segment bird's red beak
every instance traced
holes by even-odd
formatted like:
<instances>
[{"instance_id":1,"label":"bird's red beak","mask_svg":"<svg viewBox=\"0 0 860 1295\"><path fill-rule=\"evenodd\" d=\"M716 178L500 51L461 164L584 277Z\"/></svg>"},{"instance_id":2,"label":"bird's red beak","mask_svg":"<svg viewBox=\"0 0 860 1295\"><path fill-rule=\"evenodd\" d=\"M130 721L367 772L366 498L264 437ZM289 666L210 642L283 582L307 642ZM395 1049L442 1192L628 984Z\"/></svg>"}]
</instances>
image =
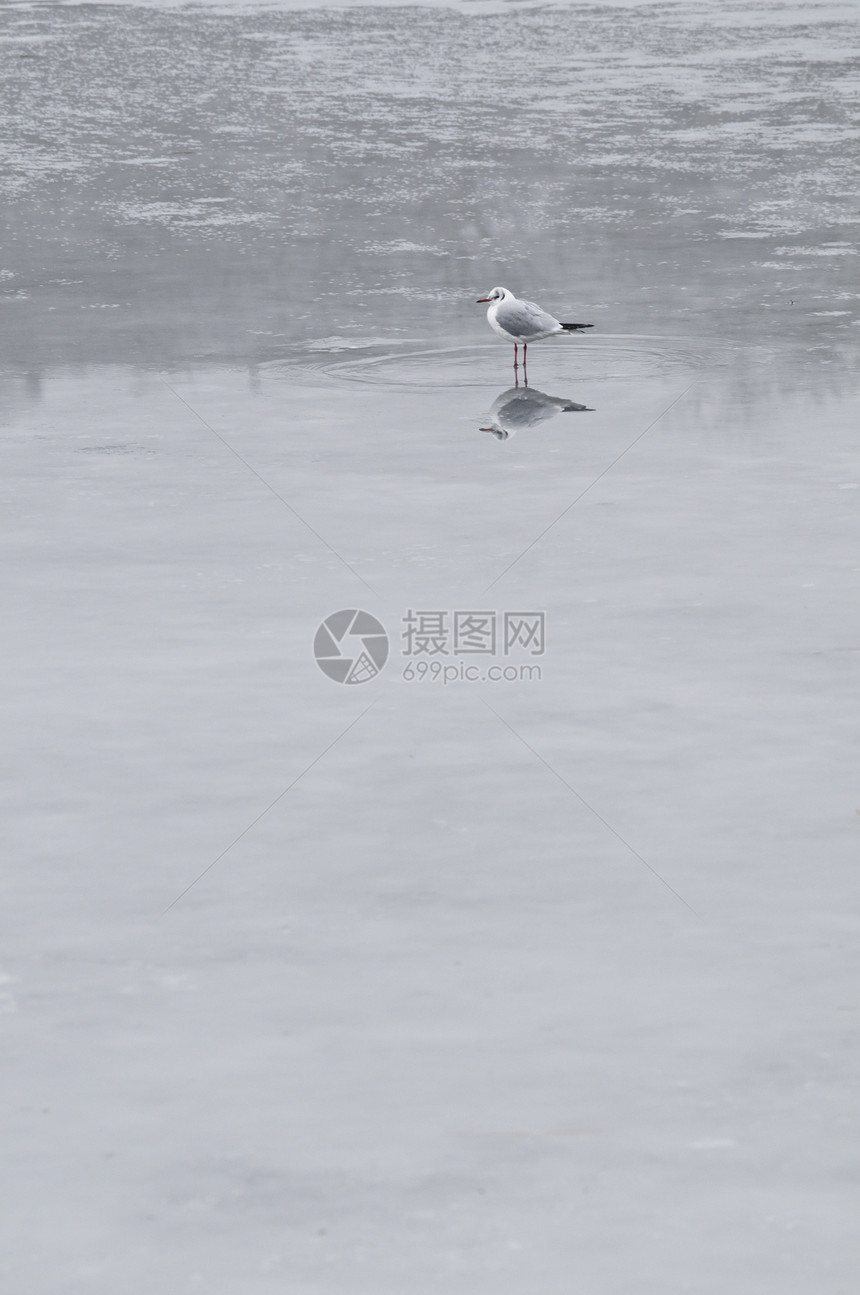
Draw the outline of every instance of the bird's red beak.
<instances>
[{"instance_id":1,"label":"bird's red beak","mask_svg":"<svg viewBox=\"0 0 860 1295\"><path fill-rule=\"evenodd\" d=\"M481 299L477 299L476 304L484 304L488 302L490 298L479 298Z\"/></svg>"}]
</instances>

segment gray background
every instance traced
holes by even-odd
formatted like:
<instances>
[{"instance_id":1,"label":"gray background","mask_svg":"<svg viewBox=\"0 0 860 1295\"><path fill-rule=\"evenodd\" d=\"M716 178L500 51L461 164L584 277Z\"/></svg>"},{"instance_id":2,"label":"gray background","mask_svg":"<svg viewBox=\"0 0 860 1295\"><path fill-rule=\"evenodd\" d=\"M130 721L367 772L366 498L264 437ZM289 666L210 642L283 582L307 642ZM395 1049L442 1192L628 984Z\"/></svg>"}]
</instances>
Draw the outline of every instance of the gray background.
<instances>
[{"instance_id":1,"label":"gray background","mask_svg":"<svg viewBox=\"0 0 860 1295\"><path fill-rule=\"evenodd\" d=\"M858 577L858 10L855 4L471 4L446 5L7 6L0 17L3 256L0 271L3 442L4 876L2 965L5 1283L19 1295L161 1291L541 1295L802 1295L856 1290ZM451 686L403 681L399 637L408 608L547 611L542 681ZM530 388L590 406L498 439L482 431L513 379L511 347L493 336L475 299L498 282L595 332L532 346ZM316 669L311 643L324 616L362 606L387 625L393 653L378 680L345 689Z\"/></svg>"}]
</instances>

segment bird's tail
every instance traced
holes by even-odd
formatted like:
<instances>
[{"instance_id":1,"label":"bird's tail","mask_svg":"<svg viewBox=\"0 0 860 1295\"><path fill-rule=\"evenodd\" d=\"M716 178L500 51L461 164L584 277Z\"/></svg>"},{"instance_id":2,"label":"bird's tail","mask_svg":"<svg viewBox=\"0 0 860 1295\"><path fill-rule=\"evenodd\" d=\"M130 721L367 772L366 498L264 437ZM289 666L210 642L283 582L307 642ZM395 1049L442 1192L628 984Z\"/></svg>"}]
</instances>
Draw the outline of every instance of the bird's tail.
<instances>
[{"instance_id":1,"label":"bird's tail","mask_svg":"<svg viewBox=\"0 0 860 1295\"><path fill-rule=\"evenodd\" d=\"M562 323L561 326L564 331L573 332L579 332L595 326L593 324L571 323Z\"/></svg>"}]
</instances>

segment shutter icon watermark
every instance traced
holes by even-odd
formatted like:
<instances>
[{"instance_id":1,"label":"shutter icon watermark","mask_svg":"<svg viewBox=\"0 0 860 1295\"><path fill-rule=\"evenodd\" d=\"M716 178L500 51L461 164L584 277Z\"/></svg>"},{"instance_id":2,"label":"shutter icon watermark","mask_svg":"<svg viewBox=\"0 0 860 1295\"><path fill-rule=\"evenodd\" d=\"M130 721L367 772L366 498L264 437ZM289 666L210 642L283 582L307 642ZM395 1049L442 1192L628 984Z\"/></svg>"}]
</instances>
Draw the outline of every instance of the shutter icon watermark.
<instances>
[{"instance_id":1,"label":"shutter icon watermark","mask_svg":"<svg viewBox=\"0 0 860 1295\"><path fill-rule=\"evenodd\" d=\"M358 609L344 609L328 616L317 629L313 649L318 666L329 678L341 684L354 685L366 682L376 677L385 666L389 653L389 642L387 634L381 622L371 614Z\"/></svg>"}]
</instances>

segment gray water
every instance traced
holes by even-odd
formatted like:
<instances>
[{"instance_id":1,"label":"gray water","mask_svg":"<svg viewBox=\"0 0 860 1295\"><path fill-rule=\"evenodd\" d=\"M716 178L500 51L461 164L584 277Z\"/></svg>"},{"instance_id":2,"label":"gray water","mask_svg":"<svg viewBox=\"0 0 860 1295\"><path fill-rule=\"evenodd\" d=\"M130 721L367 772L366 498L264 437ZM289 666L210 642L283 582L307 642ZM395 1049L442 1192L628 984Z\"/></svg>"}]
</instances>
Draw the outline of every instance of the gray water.
<instances>
[{"instance_id":1,"label":"gray water","mask_svg":"<svg viewBox=\"0 0 860 1295\"><path fill-rule=\"evenodd\" d=\"M854 5L469 4L454 6L9 6L2 15L2 350L6 878L0 1003L5 1031L5 1285L18 1292L394 1292L804 1295L853 1291L856 1282L857 848L858 504L858 12ZM318 626L338 609L365 609L388 631L389 656L378 676L352 686L332 682L313 660ZM530 346L527 380L475 301L497 282L595 330ZM456 614L496 624L494 652L456 651ZM505 617L543 616L543 651L504 642ZM415 615L442 617L437 653L409 654Z\"/></svg>"}]
</instances>

